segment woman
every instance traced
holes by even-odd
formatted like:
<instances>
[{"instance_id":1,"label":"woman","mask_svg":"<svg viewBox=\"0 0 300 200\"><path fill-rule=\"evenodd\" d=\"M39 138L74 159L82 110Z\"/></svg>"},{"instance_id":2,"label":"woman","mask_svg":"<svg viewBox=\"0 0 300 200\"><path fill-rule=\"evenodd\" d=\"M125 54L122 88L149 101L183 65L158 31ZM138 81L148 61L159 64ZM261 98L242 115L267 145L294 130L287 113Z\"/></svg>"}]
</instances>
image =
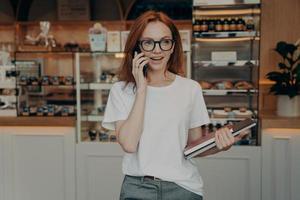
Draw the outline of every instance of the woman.
<instances>
[{"instance_id":1,"label":"woman","mask_svg":"<svg viewBox=\"0 0 300 200\"><path fill-rule=\"evenodd\" d=\"M196 167L191 160L186 160L183 155L183 151L186 145L201 137L201 126L210 122L200 86L197 82L180 76L183 64L183 54L179 32L169 17L160 12L148 11L139 17L132 26L125 48L125 57L119 73L120 82L115 83L111 89L102 125L106 128L116 130L117 140L125 152L123 160L123 172L125 176L121 190L120 199L164 199L177 200L202 199L202 189L203 183ZM224 127L216 132L216 138L217 148L207 153L212 154L229 148L235 141L228 128ZM143 73L144 66L147 66L147 73Z\"/></svg>"}]
</instances>

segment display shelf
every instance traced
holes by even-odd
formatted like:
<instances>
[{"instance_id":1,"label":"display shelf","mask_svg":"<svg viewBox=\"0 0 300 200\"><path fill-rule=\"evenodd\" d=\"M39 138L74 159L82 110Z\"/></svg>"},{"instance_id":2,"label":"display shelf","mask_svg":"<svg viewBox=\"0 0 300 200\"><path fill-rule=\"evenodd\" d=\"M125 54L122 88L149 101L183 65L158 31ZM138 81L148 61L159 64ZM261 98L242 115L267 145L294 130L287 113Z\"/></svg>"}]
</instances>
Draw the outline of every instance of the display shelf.
<instances>
[{"instance_id":1,"label":"display shelf","mask_svg":"<svg viewBox=\"0 0 300 200\"><path fill-rule=\"evenodd\" d=\"M255 37L255 36L253 37L236 37L220 38L194 38L193 41L196 42L239 42L250 41L254 40L259 41L260 39L260 37Z\"/></svg>"},{"instance_id":2,"label":"display shelf","mask_svg":"<svg viewBox=\"0 0 300 200\"><path fill-rule=\"evenodd\" d=\"M227 32L223 31L221 32L202 32L197 35L197 37L204 38L231 38L238 37L236 38L249 37L253 37L257 36L258 33L255 31L231 31Z\"/></svg>"},{"instance_id":3,"label":"display shelf","mask_svg":"<svg viewBox=\"0 0 300 200\"><path fill-rule=\"evenodd\" d=\"M85 90L110 90L113 84L114 83L81 83L80 85L80 89Z\"/></svg>"},{"instance_id":4,"label":"display shelf","mask_svg":"<svg viewBox=\"0 0 300 200\"><path fill-rule=\"evenodd\" d=\"M260 32L260 17L261 11L259 1L250 5L244 2L238 3L233 2L230 6L220 2L200 1L194 0L193 7L193 31L192 48L193 52L192 57L192 78L198 82L203 89L204 98L210 113L211 122L219 126L231 121L239 121L246 117L250 117L259 122L257 113L258 109L258 96L259 92L258 88L259 66ZM252 129L248 140L250 145L258 144L259 136L258 130L259 124L256 128ZM236 109L226 113L225 108Z\"/></svg>"},{"instance_id":5,"label":"display shelf","mask_svg":"<svg viewBox=\"0 0 300 200\"><path fill-rule=\"evenodd\" d=\"M101 122L104 118L104 116L96 115L82 115L81 117L81 121L97 122Z\"/></svg>"},{"instance_id":6,"label":"display shelf","mask_svg":"<svg viewBox=\"0 0 300 200\"><path fill-rule=\"evenodd\" d=\"M0 81L0 89L6 89L4 88L9 89L15 89L16 87L16 82L14 81Z\"/></svg>"},{"instance_id":7,"label":"display shelf","mask_svg":"<svg viewBox=\"0 0 300 200\"><path fill-rule=\"evenodd\" d=\"M204 89L202 90L204 95L219 96L226 95L241 94L258 93L258 90L256 89L245 90L241 89L231 89L227 90L213 89Z\"/></svg>"},{"instance_id":8,"label":"display shelf","mask_svg":"<svg viewBox=\"0 0 300 200\"><path fill-rule=\"evenodd\" d=\"M195 60L193 60L193 66L196 67L205 67L210 68L210 67L214 68L219 67L227 67L225 68L233 67L238 69L239 68L252 67L257 66L257 61L253 60L246 60L228 61L207 61L203 60L201 61Z\"/></svg>"},{"instance_id":9,"label":"display shelf","mask_svg":"<svg viewBox=\"0 0 300 200\"><path fill-rule=\"evenodd\" d=\"M261 10L258 8L250 8L230 9L230 7L233 8L234 6L235 5L219 6L208 6L200 5L194 7L197 9L193 14L194 17L203 17L222 16L234 16L253 15L257 15L261 14Z\"/></svg>"}]
</instances>

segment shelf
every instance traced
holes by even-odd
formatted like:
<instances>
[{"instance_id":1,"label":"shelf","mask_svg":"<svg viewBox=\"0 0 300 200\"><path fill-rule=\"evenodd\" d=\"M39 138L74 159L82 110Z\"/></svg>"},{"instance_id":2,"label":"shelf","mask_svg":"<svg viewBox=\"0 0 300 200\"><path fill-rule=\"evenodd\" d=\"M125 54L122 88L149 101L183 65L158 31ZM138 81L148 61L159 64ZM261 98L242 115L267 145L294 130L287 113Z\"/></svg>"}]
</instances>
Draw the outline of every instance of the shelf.
<instances>
[{"instance_id":1,"label":"shelf","mask_svg":"<svg viewBox=\"0 0 300 200\"><path fill-rule=\"evenodd\" d=\"M80 85L80 89L83 90L110 90L113 84L114 83L83 83L81 84Z\"/></svg>"},{"instance_id":2,"label":"shelf","mask_svg":"<svg viewBox=\"0 0 300 200\"><path fill-rule=\"evenodd\" d=\"M228 9L230 8L221 9L217 6L211 7L213 6L207 7L209 6L203 6L201 7L196 7L200 9L199 10L195 10L193 13L194 16L198 17L202 16L200 17L208 16L206 17L213 16L233 16L250 15L259 15L261 12L260 8L256 8L238 9Z\"/></svg>"},{"instance_id":3,"label":"shelf","mask_svg":"<svg viewBox=\"0 0 300 200\"><path fill-rule=\"evenodd\" d=\"M48 116L43 117L39 117L39 116L34 117L28 116L30 117L25 117L21 116L23 117L0 117L0 126L67 126L74 127L76 121L74 116L70 117L46 117Z\"/></svg>"},{"instance_id":4,"label":"shelf","mask_svg":"<svg viewBox=\"0 0 300 200\"><path fill-rule=\"evenodd\" d=\"M229 121L241 121L247 118L210 118L211 123L218 123L225 124Z\"/></svg>"},{"instance_id":5,"label":"shelf","mask_svg":"<svg viewBox=\"0 0 300 200\"><path fill-rule=\"evenodd\" d=\"M103 121L104 117L105 116L93 115L84 115L82 116L81 117L81 121L97 122L101 123L99 122Z\"/></svg>"},{"instance_id":6,"label":"shelf","mask_svg":"<svg viewBox=\"0 0 300 200\"><path fill-rule=\"evenodd\" d=\"M196 38L195 37L194 42L239 42L248 41L257 40L257 41L261 39L258 37L230 37L228 38Z\"/></svg>"},{"instance_id":7,"label":"shelf","mask_svg":"<svg viewBox=\"0 0 300 200\"><path fill-rule=\"evenodd\" d=\"M16 87L16 83L14 81L10 82L6 81L0 81L0 89L15 89Z\"/></svg>"},{"instance_id":8,"label":"shelf","mask_svg":"<svg viewBox=\"0 0 300 200\"><path fill-rule=\"evenodd\" d=\"M221 31L223 32L207 32L195 33L196 36L202 38L226 38L231 37L229 38L236 37L253 37L258 36L258 32L254 31L231 31L225 32Z\"/></svg>"},{"instance_id":9,"label":"shelf","mask_svg":"<svg viewBox=\"0 0 300 200\"><path fill-rule=\"evenodd\" d=\"M203 89L203 93L204 95L217 96L222 96L232 94L243 94L252 93L256 93L259 91L255 89L248 90L234 89L228 90L212 89Z\"/></svg>"},{"instance_id":10,"label":"shelf","mask_svg":"<svg viewBox=\"0 0 300 200\"><path fill-rule=\"evenodd\" d=\"M69 88L73 87L74 89L75 85L44 85L40 84L36 85L23 85L18 83L17 85L23 87L54 87L63 88L61 89L65 88Z\"/></svg>"},{"instance_id":11,"label":"shelf","mask_svg":"<svg viewBox=\"0 0 300 200\"><path fill-rule=\"evenodd\" d=\"M259 61L251 60L238 60L234 62L224 61L193 61L194 68L195 67L199 67L212 68L227 67L242 68L246 68L250 67L257 66L256 63Z\"/></svg>"}]
</instances>

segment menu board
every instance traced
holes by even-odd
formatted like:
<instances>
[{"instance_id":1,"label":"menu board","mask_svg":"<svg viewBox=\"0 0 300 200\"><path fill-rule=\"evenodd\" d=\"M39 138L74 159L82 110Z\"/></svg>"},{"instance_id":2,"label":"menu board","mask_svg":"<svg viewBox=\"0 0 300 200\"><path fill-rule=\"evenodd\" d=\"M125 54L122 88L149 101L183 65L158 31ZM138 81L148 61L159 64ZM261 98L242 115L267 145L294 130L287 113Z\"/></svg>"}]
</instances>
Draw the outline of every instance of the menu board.
<instances>
[{"instance_id":1,"label":"menu board","mask_svg":"<svg viewBox=\"0 0 300 200\"><path fill-rule=\"evenodd\" d=\"M89 1L83 0L59 0L57 1L58 9L58 20L90 20L90 6Z\"/></svg>"}]
</instances>

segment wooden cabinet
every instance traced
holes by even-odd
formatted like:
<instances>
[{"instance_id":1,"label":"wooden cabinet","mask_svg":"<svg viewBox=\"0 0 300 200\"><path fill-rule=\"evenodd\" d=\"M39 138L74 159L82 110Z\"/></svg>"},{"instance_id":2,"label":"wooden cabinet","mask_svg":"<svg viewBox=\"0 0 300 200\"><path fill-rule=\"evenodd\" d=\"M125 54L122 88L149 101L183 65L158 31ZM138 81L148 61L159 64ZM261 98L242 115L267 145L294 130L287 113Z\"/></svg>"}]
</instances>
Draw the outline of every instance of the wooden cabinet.
<instances>
[{"instance_id":1,"label":"wooden cabinet","mask_svg":"<svg viewBox=\"0 0 300 200\"><path fill-rule=\"evenodd\" d=\"M300 180L300 129L291 129L280 128L276 129L263 129L262 136L262 200L281 200L285 199L294 200L299 200L300 198L299 190Z\"/></svg>"},{"instance_id":2,"label":"wooden cabinet","mask_svg":"<svg viewBox=\"0 0 300 200\"><path fill-rule=\"evenodd\" d=\"M74 128L58 127L1 127L0 136L0 200L53 200L75 200L75 132Z\"/></svg>"}]
</instances>

